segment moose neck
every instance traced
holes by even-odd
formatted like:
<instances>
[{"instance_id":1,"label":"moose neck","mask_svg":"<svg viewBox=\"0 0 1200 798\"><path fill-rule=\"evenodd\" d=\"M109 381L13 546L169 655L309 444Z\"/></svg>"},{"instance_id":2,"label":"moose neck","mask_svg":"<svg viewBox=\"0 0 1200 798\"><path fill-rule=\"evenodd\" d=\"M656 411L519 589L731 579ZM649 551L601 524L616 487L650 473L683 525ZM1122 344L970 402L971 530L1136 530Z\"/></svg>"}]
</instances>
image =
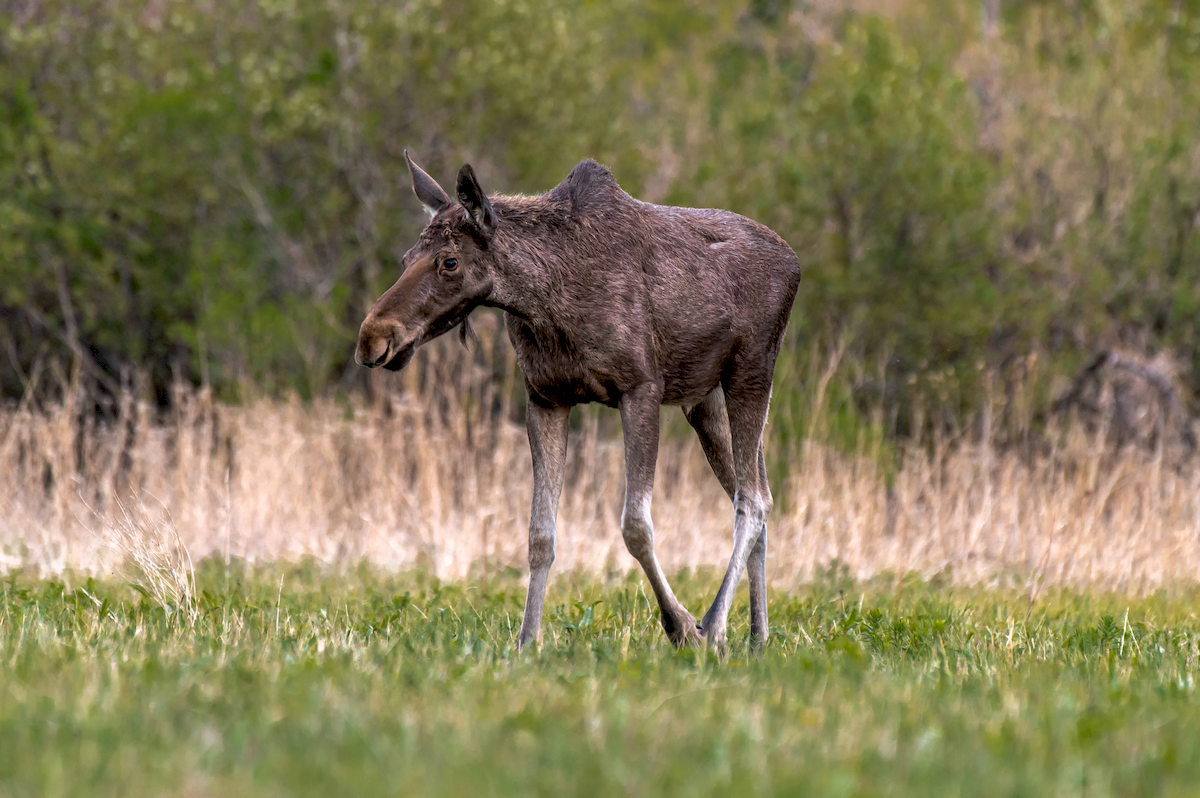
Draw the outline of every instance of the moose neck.
<instances>
[{"instance_id":1,"label":"moose neck","mask_svg":"<svg viewBox=\"0 0 1200 798\"><path fill-rule=\"evenodd\" d=\"M552 322L556 305L554 271L562 266L564 249L569 248L570 233L552 222L552 217L561 217L562 210L542 197L516 197L499 196L491 198L501 223L490 243L495 269L493 288L489 298L482 304L498 308L538 326Z\"/></svg>"}]
</instances>

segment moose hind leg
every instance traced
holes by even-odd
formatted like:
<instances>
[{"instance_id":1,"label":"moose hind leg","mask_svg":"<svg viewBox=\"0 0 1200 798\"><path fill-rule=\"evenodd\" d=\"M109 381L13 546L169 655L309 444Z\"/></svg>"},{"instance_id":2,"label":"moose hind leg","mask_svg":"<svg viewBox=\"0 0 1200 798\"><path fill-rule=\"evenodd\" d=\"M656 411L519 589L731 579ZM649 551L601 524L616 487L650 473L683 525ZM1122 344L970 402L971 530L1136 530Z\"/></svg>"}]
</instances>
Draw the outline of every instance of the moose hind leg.
<instances>
[{"instance_id":1,"label":"moose hind leg","mask_svg":"<svg viewBox=\"0 0 1200 798\"><path fill-rule=\"evenodd\" d=\"M671 642L680 647L697 644L701 640L695 619L679 602L669 585L655 555L653 545L653 529L650 509L659 438L659 413L661 387L647 383L624 395L619 404L624 434L626 493L621 522L622 533L627 549L642 567L659 604L663 628Z\"/></svg>"},{"instance_id":2,"label":"moose hind leg","mask_svg":"<svg viewBox=\"0 0 1200 798\"><path fill-rule=\"evenodd\" d=\"M732 551L728 567L716 598L702 621L702 628L710 644L719 646L724 644L728 616L734 595L752 553L765 533L765 518L771 508L771 498L761 461L762 436L770 395L770 369L764 374L758 373L749 378L747 374L735 372L725 386L725 398L729 420L736 484L734 499L735 518ZM752 598L752 628L756 614L761 621L760 631L765 628L765 611L754 613L755 600L759 603L759 610L765 610L765 540L763 540L761 562L756 558L751 576Z\"/></svg>"},{"instance_id":3,"label":"moose hind leg","mask_svg":"<svg viewBox=\"0 0 1200 798\"><path fill-rule=\"evenodd\" d=\"M735 498L736 482L730 430L723 389L718 386L698 404L684 410L687 419L696 432L711 468L731 500ZM760 646L765 642L767 634L767 610L765 584L765 564L767 540L765 524L757 542L751 550L747 562L747 573L750 587L751 633L753 643ZM762 485L766 485L765 461L760 447L759 456L759 472Z\"/></svg>"},{"instance_id":4,"label":"moose hind leg","mask_svg":"<svg viewBox=\"0 0 1200 798\"><path fill-rule=\"evenodd\" d=\"M747 565L749 588L752 645L760 647L766 643L768 632L765 565L766 561L768 539L766 526L764 522L757 542L751 550ZM759 448L759 474L762 488L769 493L763 449Z\"/></svg>"},{"instance_id":5,"label":"moose hind leg","mask_svg":"<svg viewBox=\"0 0 1200 798\"><path fill-rule=\"evenodd\" d=\"M527 407L527 427L533 463L534 491L529 532L529 550L530 578L523 620L518 639L518 647L522 648L535 638L540 639L542 614L549 571L555 557L557 511L563 483L570 408L547 408L530 401Z\"/></svg>"},{"instance_id":6,"label":"moose hind leg","mask_svg":"<svg viewBox=\"0 0 1200 798\"><path fill-rule=\"evenodd\" d=\"M723 390L719 385L695 406L684 409L685 416L697 435L710 466L722 487L732 501L736 488L736 476L734 466L730 431Z\"/></svg>"}]
</instances>

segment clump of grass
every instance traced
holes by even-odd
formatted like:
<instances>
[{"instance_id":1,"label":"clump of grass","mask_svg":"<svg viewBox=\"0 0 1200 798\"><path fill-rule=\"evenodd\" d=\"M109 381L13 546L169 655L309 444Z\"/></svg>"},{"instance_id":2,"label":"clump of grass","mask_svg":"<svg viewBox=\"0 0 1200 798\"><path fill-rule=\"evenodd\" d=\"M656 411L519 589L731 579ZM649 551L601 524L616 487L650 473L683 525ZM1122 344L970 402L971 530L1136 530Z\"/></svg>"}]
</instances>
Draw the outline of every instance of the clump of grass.
<instances>
[{"instance_id":1,"label":"clump of grass","mask_svg":"<svg viewBox=\"0 0 1200 798\"><path fill-rule=\"evenodd\" d=\"M139 592L162 607L169 617L181 618L189 626L194 626L198 617L196 581L193 561L167 509L160 504L157 509L150 509L140 497L129 500L113 499L116 510L105 519L102 535L106 544L121 556L128 582Z\"/></svg>"}]
</instances>

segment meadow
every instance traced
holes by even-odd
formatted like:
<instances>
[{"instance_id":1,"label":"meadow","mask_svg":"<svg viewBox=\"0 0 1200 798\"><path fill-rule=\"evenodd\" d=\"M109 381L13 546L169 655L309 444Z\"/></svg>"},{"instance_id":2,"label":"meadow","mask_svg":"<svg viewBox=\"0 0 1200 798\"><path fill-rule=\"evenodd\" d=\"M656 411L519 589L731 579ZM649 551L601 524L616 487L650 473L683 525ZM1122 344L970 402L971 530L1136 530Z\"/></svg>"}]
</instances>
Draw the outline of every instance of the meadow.
<instances>
[{"instance_id":1,"label":"meadow","mask_svg":"<svg viewBox=\"0 0 1200 798\"><path fill-rule=\"evenodd\" d=\"M830 363L804 408L809 434L789 439L795 405L780 402L772 413L771 454L777 508L770 521L771 640L763 652L749 651L744 585L724 652L671 649L618 532L622 461L614 412L577 412L542 646L520 654L514 648L524 594L529 460L509 356L438 343L372 394L307 402L264 398L233 406L181 386L166 414L131 387L105 419L66 386L61 403L30 400L0 412L0 795L889 794L1189 794L1200 773L1200 707L1197 702L1200 469L1161 434L1156 445L1114 445L1111 428L1071 419L1030 432L1026 446L1004 429L1022 399L900 448L861 426L853 438L830 434L848 410L827 385L837 364ZM654 506L659 552L685 606L696 613L713 596L728 547L730 506L677 418L664 428Z\"/></svg>"},{"instance_id":2,"label":"meadow","mask_svg":"<svg viewBox=\"0 0 1200 798\"><path fill-rule=\"evenodd\" d=\"M1024 594L906 578L857 582L835 567L799 590L772 595L772 640L761 655L749 652L744 594L725 655L669 648L638 576L565 576L552 585L543 646L520 655L513 648L524 593L517 575L445 583L419 573L385 576L365 567L335 577L315 565L251 569L210 559L198 570L196 614L170 612L125 585L108 581L7 578L0 595L0 795L730 795L1186 795L1200 776L1200 706L1194 684L1200 652L1195 590L1140 598L1054 589L1031 606ZM716 586L715 573L692 573L678 579L681 599L695 611Z\"/></svg>"}]
</instances>

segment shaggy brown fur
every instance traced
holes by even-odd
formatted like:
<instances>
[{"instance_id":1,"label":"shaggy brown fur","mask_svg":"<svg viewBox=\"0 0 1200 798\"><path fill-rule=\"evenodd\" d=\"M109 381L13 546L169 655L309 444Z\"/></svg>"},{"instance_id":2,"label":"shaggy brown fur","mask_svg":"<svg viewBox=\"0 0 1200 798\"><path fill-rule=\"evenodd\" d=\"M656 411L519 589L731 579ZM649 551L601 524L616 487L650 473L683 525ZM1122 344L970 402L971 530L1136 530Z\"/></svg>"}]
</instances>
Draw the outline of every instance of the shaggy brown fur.
<instances>
[{"instance_id":1,"label":"shaggy brown fur","mask_svg":"<svg viewBox=\"0 0 1200 798\"><path fill-rule=\"evenodd\" d=\"M775 362L800 278L799 263L787 243L765 226L727 211L668 207L641 202L624 193L606 167L584 160L556 188L538 197L485 196L470 165L460 170L455 202L409 158L414 190L433 218L404 259L406 269L394 286L383 294L362 324L355 360L368 367L403 368L421 344L462 324L476 306L501 307L529 395L528 425L535 477L529 553L531 575L520 644L539 636L547 574L553 560L557 506L562 486L569 408L593 401L620 408L625 436L626 496L621 528L628 549L644 569L659 602L664 629L675 644L723 643L730 602L743 572L749 566L752 634L760 644L767 636L765 589L766 515L772 507L761 445ZM711 466L735 505L734 550L718 596L700 624L677 602L654 556L650 505L662 404L680 405L699 436Z\"/></svg>"}]
</instances>

